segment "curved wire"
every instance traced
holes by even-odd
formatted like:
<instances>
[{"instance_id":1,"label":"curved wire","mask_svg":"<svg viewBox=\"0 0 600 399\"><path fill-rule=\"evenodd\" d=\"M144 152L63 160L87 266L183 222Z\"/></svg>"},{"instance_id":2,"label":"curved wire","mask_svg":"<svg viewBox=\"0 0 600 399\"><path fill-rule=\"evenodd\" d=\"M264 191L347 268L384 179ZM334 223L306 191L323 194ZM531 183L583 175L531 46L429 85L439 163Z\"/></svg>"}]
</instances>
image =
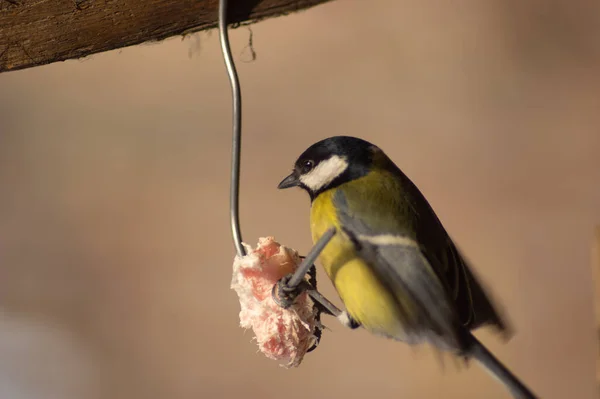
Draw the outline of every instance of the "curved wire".
<instances>
[{"instance_id":1,"label":"curved wire","mask_svg":"<svg viewBox=\"0 0 600 399\"><path fill-rule=\"evenodd\" d=\"M239 219L239 190L241 151L241 91L237 73L231 52L227 28L227 0L220 0L218 24L222 51L232 90L233 104L233 128L230 196L230 210L232 235L238 256L244 256L246 252L242 244ZM537 397L501 363L475 337L471 335L474 343L473 356L477 359L508 388L515 397L524 398L533 398ZM304 260L301 266L288 282L288 288L296 288L302 281L307 271L336 232L335 229L330 229L319 241ZM317 301L324 305L329 312L337 316L341 311L325 298L315 289L309 289L309 294Z\"/></svg>"},{"instance_id":2,"label":"curved wire","mask_svg":"<svg viewBox=\"0 0 600 399\"><path fill-rule=\"evenodd\" d=\"M234 243L238 256L244 256L246 252L242 244L242 239L240 230L239 213L239 185L240 177L241 147L241 91L238 76L232 56L230 46L227 28L227 0L220 0L218 21L220 41L224 60L228 74L232 91L233 103L233 128L232 149L230 195L230 214L232 235Z\"/></svg>"}]
</instances>

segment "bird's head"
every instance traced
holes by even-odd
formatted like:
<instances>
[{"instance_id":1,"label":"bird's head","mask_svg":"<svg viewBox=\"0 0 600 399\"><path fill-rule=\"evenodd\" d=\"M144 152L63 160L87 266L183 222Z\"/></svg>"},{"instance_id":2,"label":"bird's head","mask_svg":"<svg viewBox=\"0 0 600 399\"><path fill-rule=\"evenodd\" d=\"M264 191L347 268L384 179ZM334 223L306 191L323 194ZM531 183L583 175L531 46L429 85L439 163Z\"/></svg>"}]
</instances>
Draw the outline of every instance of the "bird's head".
<instances>
[{"instance_id":1,"label":"bird's head","mask_svg":"<svg viewBox=\"0 0 600 399\"><path fill-rule=\"evenodd\" d=\"M335 136L320 141L312 145L301 154L295 163L292 173L279 183L278 188L283 189L294 187L300 187L309 193L312 200L322 192L366 175L372 167L374 155L381 152L378 147L362 139L346 136Z\"/></svg>"}]
</instances>

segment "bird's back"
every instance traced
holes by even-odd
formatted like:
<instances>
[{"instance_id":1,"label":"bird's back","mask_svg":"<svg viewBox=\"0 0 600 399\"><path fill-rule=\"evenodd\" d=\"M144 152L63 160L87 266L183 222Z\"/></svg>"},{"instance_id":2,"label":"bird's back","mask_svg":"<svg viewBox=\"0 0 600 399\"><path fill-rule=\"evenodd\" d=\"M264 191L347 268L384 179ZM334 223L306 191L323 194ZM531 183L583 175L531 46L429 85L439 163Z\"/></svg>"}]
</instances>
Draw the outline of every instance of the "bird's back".
<instances>
[{"instance_id":1,"label":"bird's back","mask_svg":"<svg viewBox=\"0 0 600 399\"><path fill-rule=\"evenodd\" d=\"M311 210L311 228L314 242L333 225L339 232L321 254L320 260L350 314L369 330L392 338L416 342L426 339L440 342L443 346L463 350L465 345L463 326L469 330L487 324L492 324L505 331L506 326L483 288L467 265L426 199L408 177L382 152L375 150L371 172L322 192L313 200ZM365 251L369 245L347 239L351 232L362 236L402 237L415 244L412 249L402 245L371 248L375 251Z\"/></svg>"},{"instance_id":2,"label":"bird's back","mask_svg":"<svg viewBox=\"0 0 600 399\"><path fill-rule=\"evenodd\" d=\"M442 280L446 282L446 288L453 301L461 323L470 330L486 325L491 325L495 327L506 335L510 333L507 323L496 308L487 292L473 272L462 254L458 249L427 200L414 183L388 158L384 155L379 161L379 165L393 174L399 181L398 187L403 192L399 195L404 198L408 205L401 207L401 212L412 212L413 226L416 240L429 250L424 253Z\"/></svg>"}]
</instances>

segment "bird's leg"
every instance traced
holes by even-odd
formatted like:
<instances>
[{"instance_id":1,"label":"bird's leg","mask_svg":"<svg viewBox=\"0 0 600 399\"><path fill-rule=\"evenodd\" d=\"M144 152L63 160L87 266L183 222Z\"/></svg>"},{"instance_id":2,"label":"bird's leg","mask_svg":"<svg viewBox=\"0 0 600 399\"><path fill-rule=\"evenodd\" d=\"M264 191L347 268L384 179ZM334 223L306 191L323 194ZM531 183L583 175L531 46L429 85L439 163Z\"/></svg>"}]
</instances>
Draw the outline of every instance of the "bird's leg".
<instances>
[{"instance_id":1,"label":"bird's leg","mask_svg":"<svg viewBox=\"0 0 600 399\"><path fill-rule=\"evenodd\" d=\"M272 292L273 299L277 304L285 309L290 307L302 292L307 291L319 309L319 313L323 311L335 317L344 325L353 329L357 328L361 325L355 320L345 311L341 310L319 292L316 287L316 270L314 263L322 251L336 233L336 228L331 228L324 234L305 257L301 257L303 260L300 265L294 273L283 277L274 285ZM304 280L305 274L309 274L309 281Z\"/></svg>"},{"instance_id":2,"label":"bird's leg","mask_svg":"<svg viewBox=\"0 0 600 399\"><path fill-rule=\"evenodd\" d=\"M319 311L319 313L323 312L329 315L336 317L341 324L351 329L355 329L360 327L360 323L350 316L347 311L342 311L317 290L314 285L307 281L303 281L296 287L292 289L287 285L293 274L289 274L280 279L274 286L272 293L274 301L280 306L285 309L289 308L294 303L296 299L302 292L306 291L313 300Z\"/></svg>"},{"instance_id":3,"label":"bird's leg","mask_svg":"<svg viewBox=\"0 0 600 399\"><path fill-rule=\"evenodd\" d=\"M322 251L336 233L335 226L326 231L323 235L312 248L293 274L282 277L274 286L272 292L272 296L276 303L285 309L289 308L293 304L295 300L302 292L308 288L305 277Z\"/></svg>"},{"instance_id":4,"label":"bird's leg","mask_svg":"<svg viewBox=\"0 0 600 399\"><path fill-rule=\"evenodd\" d=\"M314 265L309 270L309 283L313 286L313 291L309 290L309 294L321 311L329 315L336 317L341 324L351 329L359 328L361 324L351 317L347 311L343 311L338 308L325 297L317 291L316 268ZM306 257L302 256L300 257L303 259Z\"/></svg>"}]
</instances>

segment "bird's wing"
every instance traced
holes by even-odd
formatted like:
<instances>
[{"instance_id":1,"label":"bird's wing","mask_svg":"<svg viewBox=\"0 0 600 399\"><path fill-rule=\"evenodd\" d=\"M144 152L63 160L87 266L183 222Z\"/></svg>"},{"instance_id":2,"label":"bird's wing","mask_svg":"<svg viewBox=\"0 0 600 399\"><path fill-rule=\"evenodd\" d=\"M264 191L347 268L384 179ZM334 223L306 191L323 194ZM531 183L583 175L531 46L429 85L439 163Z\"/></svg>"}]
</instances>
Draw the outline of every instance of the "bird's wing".
<instances>
[{"instance_id":1,"label":"bird's wing","mask_svg":"<svg viewBox=\"0 0 600 399\"><path fill-rule=\"evenodd\" d=\"M355 192L339 188L333 197L338 213L338 219L342 230L353 242L358 255L375 270L381 281L395 296L401 311L406 316L405 327L415 337L415 341L426 339L438 346L442 345L457 349L463 349L467 342L463 342L461 325L445 286L438 276L435 268L414 238L400 229L392 229L388 223L382 232L381 226L374 226L365 221L366 212L370 212L371 220L376 220L387 213L385 209L374 210L363 208L369 206L364 197L357 197ZM388 205L384 202L378 201L384 207Z\"/></svg>"},{"instance_id":2,"label":"bird's wing","mask_svg":"<svg viewBox=\"0 0 600 399\"><path fill-rule=\"evenodd\" d=\"M405 175L401 174L403 194L410 198L410 202L414 204L418 203L420 206L414 210L416 222L413 227L419 243L429 251L425 255L443 283L454 304L456 311L463 326L470 330L486 325L492 325L502 332L505 338L510 338L512 331L504 315L501 315L497 307L493 303L488 292L476 276L462 254L448 234L437 216L428 202L416 187Z\"/></svg>"},{"instance_id":3,"label":"bird's wing","mask_svg":"<svg viewBox=\"0 0 600 399\"><path fill-rule=\"evenodd\" d=\"M437 258L442 260L446 265L445 276L451 294L463 325L470 330L478 328L484 325L493 325L508 339L512 334L512 329L506 318L492 302L488 292L473 272L462 254L450 237L447 237L446 245L437 252Z\"/></svg>"}]
</instances>

